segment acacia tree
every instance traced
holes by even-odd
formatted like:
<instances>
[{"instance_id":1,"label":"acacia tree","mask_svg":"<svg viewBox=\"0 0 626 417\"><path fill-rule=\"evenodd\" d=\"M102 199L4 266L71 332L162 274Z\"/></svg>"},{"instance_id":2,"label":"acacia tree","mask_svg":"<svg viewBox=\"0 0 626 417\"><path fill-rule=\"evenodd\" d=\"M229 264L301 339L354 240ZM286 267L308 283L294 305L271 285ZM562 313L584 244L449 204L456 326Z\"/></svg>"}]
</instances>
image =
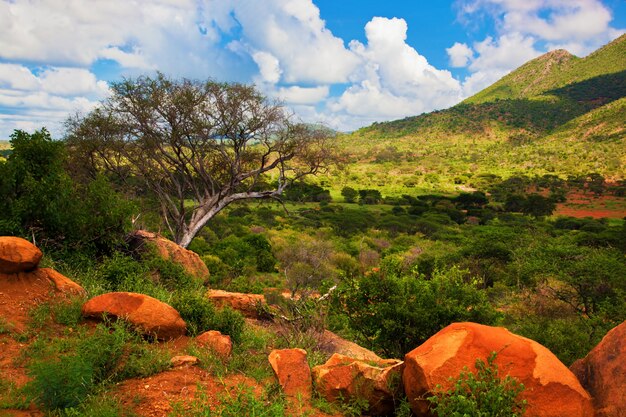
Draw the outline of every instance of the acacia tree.
<instances>
[{"instance_id":1,"label":"acacia tree","mask_svg":"<svg viewBox=\"0 0 626 417\"><path fill-rule=\"evenodd\" d=\"M268 100L252 86L208 81L172 80L160 74L153 78L145 76L112 84L112 96L85 117L77 116L68 119L66 141L71 154L76 156L76 167L82 166L90 176L102 171L116 174L123 181L138 177L157 196L164 221L178 244L185 248L209 220L232 202L246 199L277 198L293 182L327 168L333 157L331 136L328 129L292 122L292 118L279 103Z\"/></svg>"}]
</instances>

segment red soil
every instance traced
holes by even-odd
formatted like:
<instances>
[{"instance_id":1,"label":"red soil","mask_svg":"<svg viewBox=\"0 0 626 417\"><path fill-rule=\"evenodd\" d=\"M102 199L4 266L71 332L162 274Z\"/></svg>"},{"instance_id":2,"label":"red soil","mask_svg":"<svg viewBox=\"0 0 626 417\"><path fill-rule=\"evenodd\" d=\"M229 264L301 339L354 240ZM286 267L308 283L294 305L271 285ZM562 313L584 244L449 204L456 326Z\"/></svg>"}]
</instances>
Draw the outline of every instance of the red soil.
<instances>
[{"instance_id":1,"label":"red soil","mask_svg":"<svg viewBox=\"0 0 626 417\"><path fill-rule=\"evenodd\" d=\"M557 204L555 215L574 217L579 218L589 217L596 218L622 218L626 217L626 199L622 197L606 196L595 196L591 194L586 194L574 192L568 194L566 202Z\"/></svg>"}]
</instances>

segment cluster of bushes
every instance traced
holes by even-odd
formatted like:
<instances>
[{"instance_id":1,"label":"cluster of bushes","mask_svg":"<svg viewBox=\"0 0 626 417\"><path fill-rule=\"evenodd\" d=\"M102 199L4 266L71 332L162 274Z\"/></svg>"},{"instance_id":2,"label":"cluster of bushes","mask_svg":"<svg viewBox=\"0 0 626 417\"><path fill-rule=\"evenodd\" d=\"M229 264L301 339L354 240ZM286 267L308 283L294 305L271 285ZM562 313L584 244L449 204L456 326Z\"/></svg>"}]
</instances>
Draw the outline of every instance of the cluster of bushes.
<instances>
[{"instance_id":1,"label":"cluster of bushes","mask_svg":"<svg viewBox=\"0 0 626 417\"><path fill-rule=\"evenodd\" d=\"M549 347L567 364L587 353L607 330L626 318L620 311L626 311L621 300L626 289L620 277L626 274L623 256L626 246L626 225L604 220L532 217L506 211L490 202L485 193L473 192L450 197L433 195L415 197L406 195L396 199L393 206L346 206L340 205L306 206L287 214L278 205L252 209L232 208L231 214L220 216L208 229L217 236L245 247L245 237L252 231L266 237L275 260L275 272L263 274L256 270L253 252L248 249L249 272L229 270L233 274L247 274L246 287L262 293L264 287L285 287L300 292L316 291L323 294L336 283L332 308L327 319L331 328L383 354L399 356L417 345L441 328L454 321L467 320L504 325ZM211 257L227 259L227 252L218 252L217 239ZM215 285L231 285L224 280ZM224 266L236 260L221 261ZM235 276L231 282L242 282Z\"/></svg>"},{"instance_id":2,"label":"cluster of bushes","mask_svg":"<svg viewBox=\"0 0 626 417\"><path fill-rule=\"evenodd\" d=\"M116 192L105 177L96 177L85 183L78 183L73 180L65 166L66 158L64 143L53 140L47 130L43 129L32 134L17 130L11 136L12 151L5 162L0 162L0 193L3 197L0 201L0 235L22 235L33 239L41 246L47 246L53 249L59 249L97 253L109 253L122 241L125 231L129 229L133 205Z\"/></svg>"}]
</instances>

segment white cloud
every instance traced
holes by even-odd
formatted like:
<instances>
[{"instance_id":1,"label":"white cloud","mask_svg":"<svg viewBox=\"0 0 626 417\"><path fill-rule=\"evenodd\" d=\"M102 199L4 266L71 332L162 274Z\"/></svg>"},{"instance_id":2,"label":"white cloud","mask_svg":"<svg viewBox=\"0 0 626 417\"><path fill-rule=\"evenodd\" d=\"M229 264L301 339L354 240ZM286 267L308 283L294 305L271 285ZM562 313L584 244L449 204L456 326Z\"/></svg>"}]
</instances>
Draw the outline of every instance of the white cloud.
<instances>
[{"instance_id":1,"label":"white cloud","mask_svg":"<svg viewBox=\"0 0 626 417\"><path fill-rule=\"evenodd\" d=\"M8 138L14 129L37 129L46 126L57 136L61 136L63 123L70 113L81 112L88 112L96 106L99 100L109 94L109 88L107 82L97 80L94 74L85 69L61 67L48 67L36 74L23 65L13 64L0 64L0 138Z\"/></svg>"},{"instance_id":2,"label":"white cloud","mask_svg":"<svg viewBox=\"0 0 626 417\"><path fill-rule=\"evenodd\" d=\"M446 50L452 67L467 67L470 75L461 83L448 71L436 68L421 54L407 43L407 23L402 19L373 18L365 27L366 41L346 43L329 30L313 0L89 0L0 0L0 132L4 137L13 127L52 123L59 124L70 111L89 109L109 92L107 84L97 78L98 69L106 65L109 77L129 76L159 70L173 77L210 78L227 81L255 82L266 95L283 100L306 120L325 121L340 129L352 129L372 122L402 117L449 106L490 84L515 67L549 49L564 47L575 53L584 54L616 37L621 31L610 26L610 11L598 0L459 0L461 14L467 18L482 13L495 20L497 33L473 44L457 42Z\"/></svg>"},{"instance_id":3,"label":"white cloud","mask_svg":"<svg viewBox=\"0 0 626 417\"><path fill-rule=\"evenodd\" d=\"M402 117L449 106L458 102L461 92L461 87L458 81L454 79L449 71L439 70L429 64L427 60L406 42L407 23L403 19L375 17L366 26L367 46L355 40L350 45L351 50L363 60L362 68L351 77L352 84L338 99L330 101L329 110L367 118L373 120L386 120Z\"/></svg>"},{"instance_id":4,"label":"white cloud","mask_svg":"<svg viewBox=\"0 0 626 417\"><path fill-rule=\"evenodd\" d=\"M581 55L585 55L613 39L623 32L609 26L612 19L610 10L599 0L465 0L460 2L461 19L466 19L475 14L486 13L494 19L501 35L516 33L526 36L530 36L540 41L546 42L547 49L554 49L560 45L566 45Z\"/></svg>"},{"instance_id":5,"label":"white cloud","mask_svg":"<svg viewBox=\"0 0 626 417\"><path fill-rule=\"evenodd\" d=\"M279 83L282 72L280 67L280 63L278 59L270 53L261 51L257 51L252 54L252 57L258 66L260 71L260 75L262 82L266 82L274 84Z\"/></svg>"},{"instance_id":6,"label":"white cloud","mask_svg":"<svg viewBox=\"0 0 626 417\"><path fill-rule=\"evenodd\" d=\"M0 88L9 88L19 90L33 90L39 87L40 84L35 76L31 73L29 69L19 64L10 64L0 63Z\"/></svg>"},{"instance_id":7,"label":"white cloud","mask_svg":"<svg viewBox=\"0 0 626 417\"><path fill-rule=\"evenodd\" d=\"M238 27L242 34L241 43L256 53L260 51L271 55L276 59L281 70L282 81L289 83L318 83L325 84L346 82L348 77L358 64L358 59L346 48L342 39L336 37L326 28L325 23L320 17L319 10L311 0L266 0L262 2L242 1L230 1L230 10L221 4L219 11L221 15L216 18L215 24L226 33ZM216 4L225 0L207 0L208 6L214 10ZM231 13L231 20L223 16L225 12Z\"/></svg>"},{"instance_id":8,"label":"white cloud","mask_svg":"<svg viewBox=\"0 0 626 417\"><path fill-rule=\"evenodd\" d=\"M327 98L329 91L329 86L309 87L292 86L288 87L280 87L274 94L276 97L284 101L293 105L308 104L316 104Z\"/></svg>"},{"instance_id":9,"label":"white cloud","mask_svg":"<svg viewBox=\"0 0 626 417\"><path fill-rule=\"evenodd\" d=\"M570 52L579 56L583 56L620 35L623 31L610 27L611 13L599 0L468 0L458 2L461 20L467 20L475 15L486 14L495 20L498 32L495 37L489 36L480 42L476 42L469 52L459 42L447 49L452 65L467 66L470 72L463 82L464 95L469 96L488 86L512 70L543 53L556 49L566 49Z\"/></svg>"},{"instance_id":10,"label":"white cloud","mask_svg":"<svg viewBox=\"0 0 626 417\"><path fill-rule=\"evenodd\" d=\"M452 47L445 49L450 59L450 65L453 67L465 67L472 58L474 54L471 48L467 44L463 43L456 42Z\"/></svg>"}]
</instances>

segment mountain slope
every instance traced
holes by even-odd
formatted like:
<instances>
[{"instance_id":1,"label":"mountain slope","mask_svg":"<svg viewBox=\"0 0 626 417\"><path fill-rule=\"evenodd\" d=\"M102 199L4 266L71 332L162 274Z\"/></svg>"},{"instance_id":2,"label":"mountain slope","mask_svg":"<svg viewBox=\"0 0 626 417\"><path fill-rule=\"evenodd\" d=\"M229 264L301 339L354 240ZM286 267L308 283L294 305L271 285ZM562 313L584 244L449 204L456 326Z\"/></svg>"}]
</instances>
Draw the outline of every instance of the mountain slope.
<instances>
[{"instance_id":1,"label":"mountain slope","mask_svg":"<svg viewBox=\"0 0 626 417\"><path fill-rule=\"evenodd\" d=\"M583 59L578 58L562 50L552 51L527 63L484 90L449 109L389 122L375 124L359 132L376 134L386 137L398 137L416 134L434 136L453 134L477 135L484 136L500 132L494 137L506 137L522 133L537 137L550 134L561 126L601 106L626 96L626 34Z\"/></svg>"},{"instance_id":2,"label":"mountain slope","mask_svg":"<svg viewBox=\"0 0 626 417\"><path fill-rule=\"evenodd\" d=\"M626 34L625 34L586 57L581 59L564 50L558 50L552 51L530 61L477 94L467 99L462 103L469 104L476 104L495 101L497 99L516 99L529 98L573 84L599 77L626 71Z\"/></svg>"},{"instance_id":3,"label":"mountain slope","mask_svg":"<svg viewBox=\"0 0 626 417\"><path fill-rule=\"evenodd\" d=\"M504 178L514 175L581 175L597 172L613 179L626 178L626 34L585 58L578 58L562 50L550 52L527 63L476 95L451 108L394 121L377 123L340 137L339 144L347 158L346 170L341 174L341 183L355 188L382 187L389 196L415 192L406 188L452 191L471 184L482 175L494 175Z\"/></svg>"}]
</instances>

